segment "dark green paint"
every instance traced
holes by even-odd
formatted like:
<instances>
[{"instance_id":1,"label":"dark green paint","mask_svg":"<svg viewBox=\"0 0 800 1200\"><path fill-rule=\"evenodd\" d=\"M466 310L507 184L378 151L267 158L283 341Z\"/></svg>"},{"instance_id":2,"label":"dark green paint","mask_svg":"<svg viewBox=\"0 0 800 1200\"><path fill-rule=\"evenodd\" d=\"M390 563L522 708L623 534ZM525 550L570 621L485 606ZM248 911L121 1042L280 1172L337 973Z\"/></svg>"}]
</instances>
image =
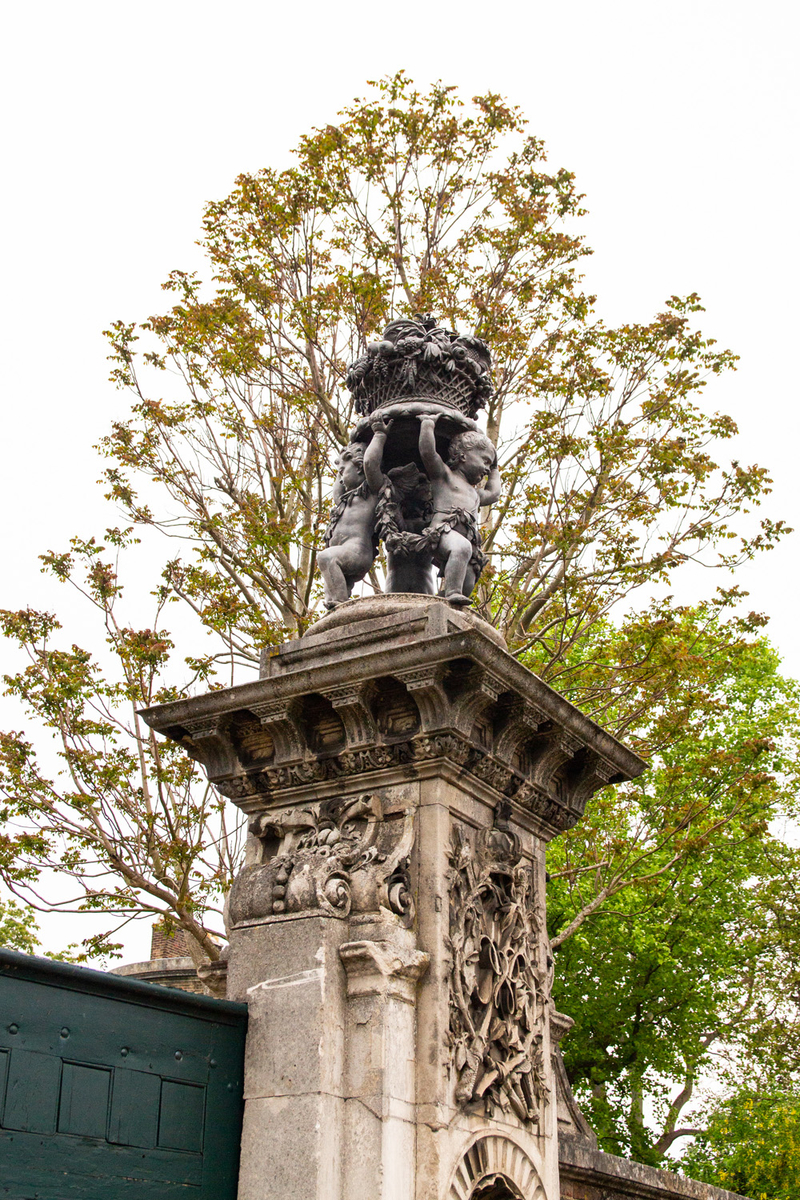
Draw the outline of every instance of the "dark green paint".
<instances>
[{"instance_id":1,"label":"dark green paint","mask_svg":"<svg viewBox=\"0 0 800 1200\"><path fill-rule=\"evenodd\" d=\"M111 1200L146 1196L150 1200L235 1200L242 1110L242 1084L246 1007L0 949L0 1196L8 1200Z\"/></svg>"}]
</instances>

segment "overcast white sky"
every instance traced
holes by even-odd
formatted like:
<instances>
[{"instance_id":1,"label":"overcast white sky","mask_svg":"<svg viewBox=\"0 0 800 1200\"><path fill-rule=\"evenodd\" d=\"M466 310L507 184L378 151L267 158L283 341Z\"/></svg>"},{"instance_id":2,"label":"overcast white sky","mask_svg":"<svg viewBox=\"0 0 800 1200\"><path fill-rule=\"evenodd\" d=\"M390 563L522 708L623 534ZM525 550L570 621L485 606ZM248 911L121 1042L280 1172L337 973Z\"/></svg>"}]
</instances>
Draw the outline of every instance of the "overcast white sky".
<instances>
[{"instance_id":1,"label":"overcast white sky","mask_svg":"<svg viewBox=\"0 0 800 1200\"><path fill-rule=\"evenodd\" d=\"M797 73L798 5L774 0L674 0L669 5L621 0L443 5L305 4L147 0L132 5L30 0L26 5L6 3L2 20L3 157L2 418L2 607L54 606L64 598L39 574L37 553L115 522L96 484L100 467L91 447L128 402L108 384L102 329L116 317L143 318L165 302L159 286L171 268L197 266L196 238L204 202L227 194L237 173L285 163L301 132L328 121L372 79L403 68L422 86L440 77L466 95L497 90L521 106L549 149L550 164L575 171L589 211L583 227L595 252L586 274L607 321L647 320L670 294L698 291L707 306L702 328L742 355L738 373L715 384L705 402L734 416L742 431L731 456L771 466L776 485L767 511L800 529L796 348L798 249ZM769 631L792 674L800 674L796 590L798 534L736 580L772 618ZM131 938L130 957L146 957L147 934Z\"/></svg>"}]
</instances>

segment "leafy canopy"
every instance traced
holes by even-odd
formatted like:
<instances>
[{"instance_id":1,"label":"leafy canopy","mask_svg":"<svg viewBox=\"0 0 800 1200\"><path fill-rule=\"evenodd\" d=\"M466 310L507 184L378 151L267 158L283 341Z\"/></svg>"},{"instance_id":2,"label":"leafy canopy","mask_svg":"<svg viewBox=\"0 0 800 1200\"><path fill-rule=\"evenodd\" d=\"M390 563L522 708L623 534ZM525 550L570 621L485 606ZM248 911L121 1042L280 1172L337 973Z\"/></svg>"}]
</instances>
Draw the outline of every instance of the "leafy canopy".
<instances>
[{"instance_id":1,"label":"leafy canopy","mask_svg":"<svg viewBox=\"0 0 800 1200\"><path fill-rule=\"evenodd\" d=\"M707 1106L705 1130L685 1155L682 1164L688 1174L697 1179L717 1185L758 1200L795 1200L800 1173L800 1086L766 1081L759 1088L743 1087Z\"/></svg>"},{"instance_id":2,"label":"leafy canopy","mask_svg":"<svg viewBox=\"0 0 800 1200\"><path fill-rule=\"evenodd\" d=\"M577 1096L605 1149L656 1165L696 1123L686 1119L699 1077L726 1065L735 1074L740 1064L785 1062L788 1049L800 1050L796 950L791 921L800 858L774 831L776 817L797 816L800 687L780 677L778 655L740 619L725 619L703 607L676 611L660 652L680 655L680 668L667 712L668 730L647 774L626 787L602 791L581 823L548 847L548 923L556 958L556 1005L577 1019L564 1045L565 1062ZM649 706L644 717L651 738L660 724ZM627 632L608 629L608 643L624 641ZM654 1116L645 1121L645 1099Z\"/></svg>"}]
</instances>

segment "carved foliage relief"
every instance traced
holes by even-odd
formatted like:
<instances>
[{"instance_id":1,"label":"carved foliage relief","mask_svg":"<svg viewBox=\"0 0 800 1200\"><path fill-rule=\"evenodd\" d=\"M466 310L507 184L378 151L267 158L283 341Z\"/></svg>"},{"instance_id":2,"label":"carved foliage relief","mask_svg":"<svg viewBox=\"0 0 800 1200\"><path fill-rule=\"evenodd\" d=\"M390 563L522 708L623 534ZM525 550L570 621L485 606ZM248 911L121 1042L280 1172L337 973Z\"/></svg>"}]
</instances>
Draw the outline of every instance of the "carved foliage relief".
<instances>
[{"instance_id":1,"label":"carved foliage relief","mask_svg":"<svg viewBox=\"0 0 800 1200\"><path fill-rule=\"evenodd\" d=\"M460 826L454 828L450 854L450 949L452 954L449 1029L453 1069L457 1076L455 1099L461 1105L480 1104L488 1116L496 1109L514 1114L526 1124L538 1125L549 1096L542 1043L549 992L549 974L541 959L541 918L536 902L530 865L521 860L519 837L508 827L507 812L499 805L492 829L479 832L472 841Z\"/></svg>"},{"instance_id":2,"label":"carved foliage relief","mask_svg":"<svg viewBox=\"0 0 800 1200\"><path fill-rule=\"evenodd\" d=\"M261 861L243 870L234 882L230 895L229 914L233 923L281 916L290 913L318 910L330 916L347 917L351 911L373 911L383 906L409 921L413 916L407 858L413 842L413 821L410 814L400 813L385 819L378 795L361 795L354 798L333 798L305 807L256 817L250 827Z\"/></svg>"}]
</instances>

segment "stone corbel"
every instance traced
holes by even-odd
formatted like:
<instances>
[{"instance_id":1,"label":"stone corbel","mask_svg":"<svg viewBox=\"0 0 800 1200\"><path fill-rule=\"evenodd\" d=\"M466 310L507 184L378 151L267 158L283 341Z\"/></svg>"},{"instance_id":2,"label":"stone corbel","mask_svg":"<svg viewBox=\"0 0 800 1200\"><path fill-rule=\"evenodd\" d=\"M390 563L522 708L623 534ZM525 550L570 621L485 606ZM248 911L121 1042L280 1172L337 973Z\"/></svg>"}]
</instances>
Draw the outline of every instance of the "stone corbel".
<instances>
[{"instance_id":1,"label":"stone corbel","mask_svg":"<svg viewBox=\"0 0 800 1200\"><path fill-rule=\"evenodd\" d=\"M547 738L543 751L536 757L531 770L531 781L535 784L547 791L551 790L553 776L561 766L571 760L582 747L583 743L577 738L560 729Z\"/></svg>"},{"instance_id":2,"label":"stone corbel","mask_svg":"<svg viewBox=\"0 0 800 1200\"><path fill-rule=\"evenodd\" d=\"M395 677L403 683L415 701L420 712L422 731L439 730L450 718L451 704L442 684L443 666L437 663L394 672Z\"/></svg>"},{"instance_id":3,"label":"stone corbel","mask_svg":"<svg viewBox=\"0 0 800 1200\"><path fill-rule=\"evenodd\" d=\"M275 749L275 764L303 757L305 749L304 741L297 723L293 717L290 700L279 699L250 705L250 710L267 730L272 738Z\"/></svg>"},{"instance_id":4,"label":"stone corbel","mask_svg":"<svg viewBox=\"0 0 800 1200\"><path fill-rule=\"evenodd\" d=\"M357 941L342 945L338 951L346 973L348 998L373 995L400 1000L411 1004L415 1004L417 984L429 966L430 957L427 953L409 948L375 941Z\"/></svg>"},{"instance_id":5,"label":"stone corbel","mask_svg":"<svg viewBox=\"0 0 800 1200\"><path fill-rule=\"evenodd\" d=\"M562 1039L574 1025L573 1019L556 1011L551 1000L550 1005L551 1061L555 1082L558 1128L559 1137L566 1136L588 1143L593 1149L597 1149L597 1137L586 1120L574 1097L566 1071L560 1045Z\"/></svg>"},{"instance_id":6,"label":"stone corbel","mask_svg":"<svg viewBox=\"0 0 800 1200\"><path fill-rule=\"evenodd\" d=\"M520 701L513 709L505 727L495 740L494 753L500 759L510 764L520 747L534 736L538 730L547 720L546 714L535 705L527 701Z\"/></svg>"},{"instance_id":7,"label":"stone corbel","mask_svg":"<svg viewBox=\"0 0 800 1200\"><path fill-rule=\"evenodd\" d=\"M567 797L567 803L572 812L580 816L584 813L586 804L593 794L612 780L616 773L615 766L596 751L588 751L583 765L575 781L570 788Z\"/></svg>"},{"instance_id":8,"label":"stone corbel","mask_svg":"<svg viewBox=\"0 0 800 1200\"><path fill-rule=\"evenodd\" d=\"M225 728L224 718L211 716L183 720L182 727L186 732L187 738L182 739L189 754L203 765L210 780L214 781L234 774L241 768L233 746Z\"/></svg>"},{"instance_id":9,"label":"stone corbel","mask_svg":"<svg viewBox=\"0 0 800 1200\"><path fill-rule=\"evenodd\" d=\"M341 718L344 726L348 749L353 749L374 744L377 739L377 728L369 707L364 698L364 685L353 683L321 689L321 694L327 698Z\"/></svg>"},{"instance_id":10,"label":"stone corbel","mask_svg":"<svg viewBox=\"0 0 800 1200\"><path fill-rule=\"evenodd\" d=\"M227 975L228 971L227 946L223 952L225 956L213 962L201 963L197 968L197 974L207 991L213 996L219 999L225 999L227 994Z\"/></svg>"},{"instance_id":11,"label":"stone corbel","mask_svg":"<svg viewBox=\"0 0 800 1200\"><path fill-rule=\"evenodd\" d=\"M505 690L503 683L488 671L481 671L478 675L473 684L457 703L455 713L455 727L461 732L469 736L476 720L487 707L496 702L501 692Z\"/></svg>"},{"instance_id":12,"label":"stone corbel","mask_svg":"<svg viewBox=\"0 0 800 1200\"><path fill-rule=\"evenodd\" d=\"M402 919L406 925L410 925L414 918L415 908L409 870L409 859L414 843L415 833L414 812L407 809L400 818L396 818L388 824L389 828L400 826L399 836L395 834L396 839L392 848L386 855L386 860L382 868L384 877L378 892L379 902Z\"/></svg>"}]
</instances>

